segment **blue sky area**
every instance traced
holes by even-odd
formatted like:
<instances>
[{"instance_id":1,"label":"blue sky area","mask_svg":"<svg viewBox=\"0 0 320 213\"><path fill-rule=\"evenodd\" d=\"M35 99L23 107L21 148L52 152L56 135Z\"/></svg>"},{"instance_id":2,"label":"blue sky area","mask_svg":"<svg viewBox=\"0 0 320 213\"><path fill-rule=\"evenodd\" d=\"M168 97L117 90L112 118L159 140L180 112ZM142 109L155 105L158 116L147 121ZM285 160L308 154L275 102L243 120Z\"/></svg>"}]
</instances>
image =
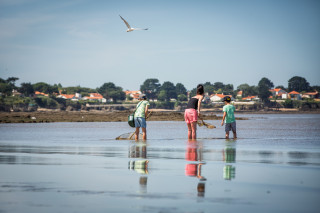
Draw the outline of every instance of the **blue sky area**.
<instances>
[{"instance_id":1,"label":"blue sky area","mask_svg":"<svg viewBox=\"0 0 320 213\"><path fill-rule=\"evenodd\" d=\"M235 88L244 82L256 86L262 77L267 77L276 85L287 86L288 80L295 75L305 77L311 85L320 85L320 1L316 0L209 0L187 1L161 0L155 1L93 0L0 0L0 77L5 79L12 76L20 78L17 85L23 82L46 82L51 84L60 83L64 86L100 87L104 82L113 82L124 89L137 90L146 78L158 78L160 82L169 81L175 83L183 83L189 91L199 83L210 82L222 82L226 84L233 84ZM149 31L136 31L127 33L125 25L120 18L119 14L123 17L134 27L149 27Z\"/></svg>"}]
</instances>

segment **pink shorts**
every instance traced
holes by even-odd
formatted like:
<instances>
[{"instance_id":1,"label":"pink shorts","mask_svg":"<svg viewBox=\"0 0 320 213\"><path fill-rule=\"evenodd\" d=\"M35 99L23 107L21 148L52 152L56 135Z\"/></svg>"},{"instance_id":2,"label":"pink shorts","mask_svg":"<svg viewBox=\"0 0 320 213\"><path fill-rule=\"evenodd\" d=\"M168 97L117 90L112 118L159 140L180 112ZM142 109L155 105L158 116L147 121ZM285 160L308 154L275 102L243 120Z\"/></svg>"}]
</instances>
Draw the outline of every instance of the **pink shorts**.
<instances>
[{"instance_id":1,"label":"pink shorts","mask_svg":"<svg viewBox=\"0 0 320 213\"><path fill-rule=\"evenodd\" d=\"M198 114L197 110L190 108L191 109L186 109L185 111L185 115L184 115L186 123L189 124L193 122L197 122L198 118Z\"/></svg>"}]
</instances>

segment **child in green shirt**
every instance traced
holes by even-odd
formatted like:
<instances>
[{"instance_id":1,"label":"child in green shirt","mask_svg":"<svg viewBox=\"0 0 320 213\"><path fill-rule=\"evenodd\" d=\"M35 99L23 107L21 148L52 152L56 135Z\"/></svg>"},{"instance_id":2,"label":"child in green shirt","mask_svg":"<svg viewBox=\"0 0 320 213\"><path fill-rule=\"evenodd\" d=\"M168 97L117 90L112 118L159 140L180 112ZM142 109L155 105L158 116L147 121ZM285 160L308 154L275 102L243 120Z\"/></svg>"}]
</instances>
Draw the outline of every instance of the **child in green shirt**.
<instances>
[{"instance_id":1,"label":"child in green shirt","mask_svg":"<svg viewBox=\"0 0 320 213\"><path fill-rule=\"evenodd\" d=\"M236 123L234 115L235 108L234 106L230 104L231 100L232 99L228 96L224 97L225 106L223 108L223 112L224 112L221 124L221 126L223 126L225 122L225 128L226 136L225 134L226 139L229 139L229 133L231 129L233 133L233 138L235 139L237 138L236 127Z\"/></svg>"}]
</instances>

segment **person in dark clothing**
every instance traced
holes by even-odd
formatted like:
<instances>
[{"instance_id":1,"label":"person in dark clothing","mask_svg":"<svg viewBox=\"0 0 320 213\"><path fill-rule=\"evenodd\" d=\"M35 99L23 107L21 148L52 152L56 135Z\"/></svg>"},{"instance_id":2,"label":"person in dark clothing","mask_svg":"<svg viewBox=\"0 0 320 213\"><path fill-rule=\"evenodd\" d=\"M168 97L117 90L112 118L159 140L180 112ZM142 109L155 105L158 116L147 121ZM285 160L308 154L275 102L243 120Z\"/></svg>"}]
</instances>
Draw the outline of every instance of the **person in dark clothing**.
<instances>
[{"instance_id":1,"label":"person in dark clothing","mask_svg":"<svg viewBox=\"0 0 320 213\"><path fill-rule=\"evenodd\" d=\"M184 115L186 123L187 123L188 131L188 139L196 139L196 135L197 125L198 116L200 115L201 103L204 97L204 88L202 84L199 84L197 87L197 95L191 98L188 103L187 108Z\"/></svg>"}]
</instances>

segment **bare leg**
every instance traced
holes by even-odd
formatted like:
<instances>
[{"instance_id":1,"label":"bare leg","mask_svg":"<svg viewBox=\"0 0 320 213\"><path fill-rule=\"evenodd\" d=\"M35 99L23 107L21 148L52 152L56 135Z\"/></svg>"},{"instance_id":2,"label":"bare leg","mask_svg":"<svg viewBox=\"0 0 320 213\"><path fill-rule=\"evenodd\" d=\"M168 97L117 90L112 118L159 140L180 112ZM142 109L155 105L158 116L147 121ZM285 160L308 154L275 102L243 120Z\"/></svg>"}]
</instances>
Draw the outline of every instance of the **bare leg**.
<instances>
[{"instance_id":1,"label":"bare leg","mask_svg":"<svg viewBox=\"0 0 320 213\"><path fill-rule=\"evenodd\" d=\"M136 127L135 135L135 139L136 141L139 140L139 127Z\"/></svg>"},{"instance_id":2,"label":"bare leg","mask_svg":"<svg viewBox=\"0 0 320 213\"><path fill-rule=\"evenodd\" d=\"M226 132L226 139L229 139L229 132Z\"/></svg>"},{"instance_id":3,"label":"bare leg","mask_svg":"<svg viewBox=\"0 0 320 213\"><path fill-rule=\"evenodd\" d=\"M197 122L193 122L191 123L192 135L192 139L196 139L196 134L197 126Z\"/></svg>"},{"instance_id":4,"label":"bare leg","mask_svg":"<svg viewBox=\"0 0 320 213\"><path fill-rule=\"evenodd\" d=\"M189 123L187 124L188 128L188 139L192 139L192 131L191 124Z\"/></svg>"},{"instance_id":5,"label":"bare leg","mask_svg":"<svg viewBox=\"0 0 320 213\"><path fill-rule=\"evenodd\" d=\"M233 138L236 139L237 139L237 135L236 131L233 131Z\"/></svg>"},{"instance_id":6,"label":"bare leg","mask_svg":"<svg viewBox=\"0 0 320 213\"><path fill-rule=\"evenodd\" d=\"M142 128L143 138L143 140L146 140L147 139L146 128Z\"/></svg>"}]
</instances>

